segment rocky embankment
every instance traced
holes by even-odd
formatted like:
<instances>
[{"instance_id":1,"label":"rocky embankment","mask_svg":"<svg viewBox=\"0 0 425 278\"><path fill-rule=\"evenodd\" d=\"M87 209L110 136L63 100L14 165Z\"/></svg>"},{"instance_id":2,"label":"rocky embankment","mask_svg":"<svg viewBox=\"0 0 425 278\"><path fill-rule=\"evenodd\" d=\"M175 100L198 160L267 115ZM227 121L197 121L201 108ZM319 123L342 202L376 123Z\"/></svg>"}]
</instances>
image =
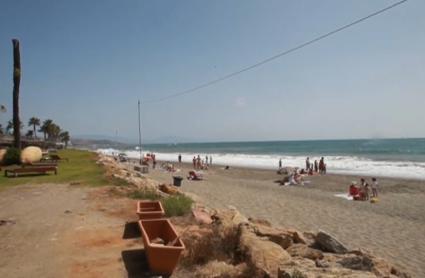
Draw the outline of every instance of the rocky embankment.
<instances>
[{"instance_id":1,"label":"rocky embankment","mask_svg":"<svg viewBox=\"0 0 425 278\"><path fill-rule=\"evenodd\" d=\"M276 277L283 278L340 277L411 277L388 262L364 250L351 250L326 231L310 232L304 232L275 226L264 220L247 218L238 212L235 207L220 211L206 208L198 203L193 211L193 215L171 219L178 230L181 238L186 246L177 271L190 271L192 277ZM141 190L154 190L163 195L174 194L182 194L178 189L170 185L160 185L155 181L146 177L134 170L134 165L118 163L109 157L101 156L97 163L103 165L106 169L106 174L111 177L125 180L130 186L119 187L122 191Z\"/></svg>"}]
</instances>

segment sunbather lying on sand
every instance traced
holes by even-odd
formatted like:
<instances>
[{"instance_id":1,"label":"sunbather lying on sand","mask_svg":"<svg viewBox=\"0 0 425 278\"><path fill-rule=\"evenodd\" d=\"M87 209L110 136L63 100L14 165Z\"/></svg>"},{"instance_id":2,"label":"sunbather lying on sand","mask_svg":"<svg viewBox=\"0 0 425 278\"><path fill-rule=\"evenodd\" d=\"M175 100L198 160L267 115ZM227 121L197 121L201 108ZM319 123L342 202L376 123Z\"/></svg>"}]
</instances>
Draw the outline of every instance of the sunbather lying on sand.
<instances>
[{"instance_id":1,"label":"sunbather lying on sand","mask_svg":"<svg viewBox=\"0 0 425 278\"><path fill-rule=\"evenodd\" d=\"M191 170L193 171L189 171L189 176L187 178L190 180L201 180L203 179L202 174L203 173L198 172Z\"/></svg>"}]
</instances>

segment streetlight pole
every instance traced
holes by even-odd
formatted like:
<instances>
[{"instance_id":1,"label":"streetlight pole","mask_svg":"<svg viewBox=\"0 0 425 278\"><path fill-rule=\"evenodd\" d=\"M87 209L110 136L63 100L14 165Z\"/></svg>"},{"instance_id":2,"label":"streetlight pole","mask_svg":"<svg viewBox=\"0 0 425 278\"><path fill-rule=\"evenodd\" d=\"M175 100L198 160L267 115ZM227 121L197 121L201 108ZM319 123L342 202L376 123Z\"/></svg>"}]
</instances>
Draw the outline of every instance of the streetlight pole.
<instances>
[{"instance_id":1,"label":"streetlight pole","mask_svg":"<svg viewBox=\"0 0 425 278\"><path fill-rule=\"evenodd\" d=\"M140 166L142 163L142 156L141 139L141 125L140 108L140 100L138 100L138 120L139 136L139 157L140 157L139 162Z\"/></svg>"}]
</instances>

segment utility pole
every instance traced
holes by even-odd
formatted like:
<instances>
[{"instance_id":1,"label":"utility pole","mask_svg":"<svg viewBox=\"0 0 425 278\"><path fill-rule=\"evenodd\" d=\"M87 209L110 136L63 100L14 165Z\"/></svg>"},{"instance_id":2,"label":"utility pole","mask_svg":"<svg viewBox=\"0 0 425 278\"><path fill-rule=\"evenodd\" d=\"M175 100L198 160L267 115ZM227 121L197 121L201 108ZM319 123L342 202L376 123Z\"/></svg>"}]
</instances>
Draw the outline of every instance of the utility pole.
<instances>
[{"instance_id":1,"label":"utility pole","mask_svg":"<svg viewBox=\"0 0 425 278\"><path fill-rule=\"evenodd\" d=\"M142 156L141 139L141 124L140 107L140 100L138 100L138 120L139 136L139 154L140 158L139 163L141 166L142 162Z\"/></svg>"}]
</instances>

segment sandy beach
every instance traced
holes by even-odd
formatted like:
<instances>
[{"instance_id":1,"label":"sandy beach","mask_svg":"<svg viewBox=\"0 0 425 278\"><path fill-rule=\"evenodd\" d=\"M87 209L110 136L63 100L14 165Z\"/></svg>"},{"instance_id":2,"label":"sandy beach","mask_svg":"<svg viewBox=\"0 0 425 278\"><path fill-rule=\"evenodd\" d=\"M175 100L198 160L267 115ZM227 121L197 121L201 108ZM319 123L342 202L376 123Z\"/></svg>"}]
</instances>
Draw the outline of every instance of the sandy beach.
<instances>
[{"instance_id":1,"label":"sandy beach","mask_svg":"<svg viewBox=\"0 0 425 278\"><path fill-rule=\"evenodd\" d=\"M235 207L244 214L250 217L267 219L275 225L315 231L321 229L333 234L348 246L354 249L362 248L367 249L411 273L415 277L425 277L425 241L422 237L425 233L425 181L387 178L379 178L381 188L379 204L357 201L350 201L333 196L334 194L347 192L350 182L354 180L359 181L361 177L338 175L314 176L305 178L311 181L309 185L301 186L281 186L275 181L282 177L274 171L243 168L232 168L226 171L220 166L215 166L204 172L204 181L195 181L183 180L181 190L197 195L199 201L213 208L223 208L230 205ZM185 177L192 166L187 164L177 165L181 172L170 173L158 168L154 170L150 169L149 176L163 183L172 183L172 175L179 175Z\"/></svg>"}]
</instances>

